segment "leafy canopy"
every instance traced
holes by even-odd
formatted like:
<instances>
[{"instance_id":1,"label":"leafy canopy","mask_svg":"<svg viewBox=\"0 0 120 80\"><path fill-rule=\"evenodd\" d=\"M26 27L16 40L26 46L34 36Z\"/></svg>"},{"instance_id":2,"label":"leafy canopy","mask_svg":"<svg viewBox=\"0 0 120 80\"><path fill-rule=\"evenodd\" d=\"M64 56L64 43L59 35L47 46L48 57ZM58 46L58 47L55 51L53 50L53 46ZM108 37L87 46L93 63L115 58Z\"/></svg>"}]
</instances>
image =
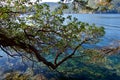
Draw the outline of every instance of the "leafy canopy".
<instances>
[{"instance_id":1,"label":"leafy canopy","mask_svg":"<svg viewBox=\"0 0 120 80\"><path fill-rule=\"evenodd\" d=\"M4 51L9 55L13 57L16 56L24 56L30 60L35 61L41 62L53 69L55 69L63 63L63 62L77 54L82 55L80 52L81 49L83 44L90 44L98 42L100 38L104 35L104 28L102 27L97 27L94 25L90 25L86 23L81 22L69 15L68 16L64 16L62 12L64 8L68 8L64 5L66 4L61 4L61 8L59 8L54 11L50 10L48 5L44 4L40 4L37 2L33 3L29 1L25 0L14 1L10 0L6 0L0 9L0 48ZM52 57L49 56L53 55L52 56ZM50 59L47 58L50 57Z\"/></svg>"}]
</instances>

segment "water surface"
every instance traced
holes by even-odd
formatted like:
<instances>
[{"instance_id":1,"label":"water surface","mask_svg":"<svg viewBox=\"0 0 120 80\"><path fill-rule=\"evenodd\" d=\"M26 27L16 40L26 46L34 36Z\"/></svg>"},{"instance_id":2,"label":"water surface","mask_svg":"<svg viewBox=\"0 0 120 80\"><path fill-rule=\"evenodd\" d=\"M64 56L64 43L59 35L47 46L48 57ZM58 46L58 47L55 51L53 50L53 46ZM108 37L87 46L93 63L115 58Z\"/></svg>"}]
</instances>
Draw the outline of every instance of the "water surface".
<instances>
[{"instance_id":1,"label":"water surface","mask_svg":"<svg viewBox=\"0 0 120 80\"><path fill-rule=\"evenodd\" d=\"M83 22L86 22L90 24L96 24L98 26L103 26L105 28L105 32L106 32L104 37L102 41L98 44L96 45L101 46L105 46L110 44L115 41L120 40L120 14L72 14L73 17L77 17L78 19L79 20ZM69 14L64 15L66 16ZM71 15L70 13L69 15Z\"/></svg>"}]
</instances>

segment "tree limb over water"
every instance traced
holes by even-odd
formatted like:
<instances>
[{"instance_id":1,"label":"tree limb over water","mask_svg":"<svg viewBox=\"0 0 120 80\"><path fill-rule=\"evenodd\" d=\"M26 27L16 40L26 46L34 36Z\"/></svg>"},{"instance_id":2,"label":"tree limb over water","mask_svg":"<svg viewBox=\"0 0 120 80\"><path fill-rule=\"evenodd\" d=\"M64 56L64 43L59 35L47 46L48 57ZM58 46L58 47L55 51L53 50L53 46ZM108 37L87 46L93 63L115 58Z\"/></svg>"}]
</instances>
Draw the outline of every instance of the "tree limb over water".
<instances>
[{"instance_id":1,"label":"tree limb over water","mask_svg":"<svg viewBox=\"0 0 120 80\"><path fill-rule=\"evenodd\" d=\"M31 55L32 57L31 59L29 56L29 60L41 62L45 64L47 66L53 69L55 69L59 66L64 62L73 57L76 53L80 53L81 47L82 49L83 44L94 44L100 41L100 38L105 35L104 28L102 27L98 27L93 24L94 25L89 25L89 24L78 21L77 18L73 18L72 16L63 17L63 14L64 4L62 8L56 9L56 11L50 12L49 6L45 4L43 4L41 5L36 3L36 4L29 6L29 8L26 8L26 5L24 5L26 1L27 0L25 0L24 4L20 5L22 3L17 3L17 1L13 7L10 7L8 4L6 7L2 7L1 10L0 15L0 48L7 54L12 57L16 56L16 54L18 54L17 56L24 56L28 58L27 56ZM20 16L22 12L16 14L16 12L19 12L19 10L24 12L28 11L31 12L36 11L32 14L28 14L25 16L20 17ZM49 56L52 55L51 59L53 60L51 61L45 57ZM12 12L11 16L10 14L9 16L9 12ZM18 6L19 4L19 8Z\"/></svg>"}]
</instances>

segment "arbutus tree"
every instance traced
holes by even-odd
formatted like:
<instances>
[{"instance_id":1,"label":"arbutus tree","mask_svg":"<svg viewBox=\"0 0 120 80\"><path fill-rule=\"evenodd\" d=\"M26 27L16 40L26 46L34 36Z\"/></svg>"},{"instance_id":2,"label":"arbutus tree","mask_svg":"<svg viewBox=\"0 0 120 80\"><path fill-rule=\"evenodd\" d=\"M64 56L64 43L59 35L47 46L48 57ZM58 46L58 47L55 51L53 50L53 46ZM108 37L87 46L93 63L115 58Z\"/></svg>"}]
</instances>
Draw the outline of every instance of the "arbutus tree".
<instances>
[{"instance_id":1,"label":"arbutus tree","mask_svg":"<svg viewBox=\"0 0 120 80\"><path fill-rule=\"evenodd\" d=\"M63 10L67 8L67 6L66 5L62 3L60 8L59 8L54 11L50 11L49 6L45 4L40 4L36 2L33 3L29 1L23 0L18 1L6 0L7 1L2 1L3 4L0 9L0 48L7 54L12 57L19 56L24 56L30 60L33 61L41 62L52 69L56 69L59 66L64 62L76 55L80 54L81 55L85 55L81 53L80 53L83 44L93 44L97 43L104 34L104 28L102 27L97 27L94 25L90 25L86 23L81 22L69 15L67 16L63 15ZM53 60L51 61L46 57L49 56L52 55L51 59Z\"/></svg>"}]
</instances>

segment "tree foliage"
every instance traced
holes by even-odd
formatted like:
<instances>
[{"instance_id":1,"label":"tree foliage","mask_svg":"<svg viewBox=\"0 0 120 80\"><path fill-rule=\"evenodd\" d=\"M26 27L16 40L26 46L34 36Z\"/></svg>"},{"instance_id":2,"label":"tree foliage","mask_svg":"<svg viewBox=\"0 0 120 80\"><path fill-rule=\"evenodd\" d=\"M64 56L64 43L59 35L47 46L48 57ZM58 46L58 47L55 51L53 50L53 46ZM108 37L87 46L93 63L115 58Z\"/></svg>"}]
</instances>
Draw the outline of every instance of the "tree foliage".
<instances>
[{"instance_id":1,"label":"tree foliage","mask_svg":"<svg viewBox=\"0 0 120 80\"><path fill-rule=\"evenodd\" d=\"M82 45L85 44L90 44L97 43L104 34L104 28L102 27L97 27L93 24L94 25L90 25L86 23L81 22L69 15L67 17L63 15L63 9L66 8L64 4L60 4L62 8L57 9L54 11L50 11L49 6L45 4L38 4L38 2L33 3L29 1L23 0L16 1L8 0L4 1L6 2L3 1L4 4L0 8L0 48L12 57L19 56L24 56L30 60L35 61L41 62L53 69L55 69L68 59L72 57L77 53L81 55L80 50L82 49ZM49 57L53 60L50 60L46 57ZM52 56L52 57L49 56L53 55Z\"/></svg>"}]
</instances>

